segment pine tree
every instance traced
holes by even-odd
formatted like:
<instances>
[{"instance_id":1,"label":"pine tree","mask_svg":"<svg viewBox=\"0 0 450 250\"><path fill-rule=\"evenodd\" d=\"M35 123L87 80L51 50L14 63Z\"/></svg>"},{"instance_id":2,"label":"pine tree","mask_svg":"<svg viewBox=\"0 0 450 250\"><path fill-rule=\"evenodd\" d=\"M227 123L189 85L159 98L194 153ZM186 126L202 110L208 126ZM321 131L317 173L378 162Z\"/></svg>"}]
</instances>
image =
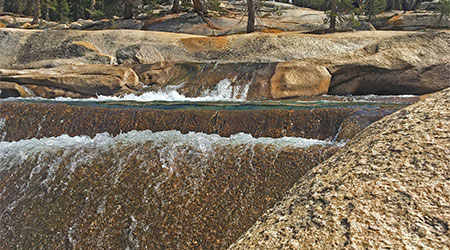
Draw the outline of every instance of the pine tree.
<instances>
[{"instance_id":1,"label":"pine tree","mask_svg":"<svg viewBox=\"0 0 450 250\"><path fill-rule=\"evenodd\" d=\"M20 0L5 0L4 5L4 11L16 13L23 13L23 2Z\"/></svg>"},{"instance_id":2,"label":"pine tree","mask_svg":"<svg viewBox=\"0 0 450 250\"><path fill-rule=\"evenodd\" d=\"M132 19L133 17L133 0L124 0L124 19Z\"/></svg>"},{"instance_id":3,"label":"pine tree","mask_svg":"<svg viewBox=\"0 0 450 250\"><path fill-rule=\"evenodd\" d=\"M57 3L58 21L66 22L69 21L69 17L70 11L69 6L67 0L58 0Z\"/></svg>"}]
</instances>

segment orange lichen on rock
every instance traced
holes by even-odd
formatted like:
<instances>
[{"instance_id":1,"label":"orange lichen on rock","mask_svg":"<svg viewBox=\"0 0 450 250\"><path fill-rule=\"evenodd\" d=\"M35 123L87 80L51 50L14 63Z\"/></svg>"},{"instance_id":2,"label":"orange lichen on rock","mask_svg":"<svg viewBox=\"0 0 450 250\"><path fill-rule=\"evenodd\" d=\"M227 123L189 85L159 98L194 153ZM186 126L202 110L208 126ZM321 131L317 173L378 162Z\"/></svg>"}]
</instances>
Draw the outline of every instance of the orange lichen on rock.
<instances>
[{"instance_id":1,"label":"orange lichen on rock","mask_svg":"<svg viewBox=\"0 0 450 250\"><path fill-rule=\"evenodd\" d=\"M282 30L274 29L264 29L259 32L266 33L280 33L284 32Z\"/></svg>"},{"instance_id":2,"label":"orange lichen on rock","mask_svg":"<svg viewBox=\"0 0 450 250\"><path fill-rule=\"evenodd\" d=\"M394 16L387 21L387 24L390 25L398 25L402 24L403 20L403 15L397 15L395 16Z\"/></svg>"},{"instance_id":3,"label":"orange lichen on rock","mask_svg":"<svg viewBox=\"0 0 450 250\"><path fill-rule=\"evenodd\" d=\"M225 37L201 37L197 38L188 38L182 39L180 40L183 45L189 50L195 52L199 51L218 50L224 50L228 48L229 44L228 39Z\"/></svg>"}]
</instances>

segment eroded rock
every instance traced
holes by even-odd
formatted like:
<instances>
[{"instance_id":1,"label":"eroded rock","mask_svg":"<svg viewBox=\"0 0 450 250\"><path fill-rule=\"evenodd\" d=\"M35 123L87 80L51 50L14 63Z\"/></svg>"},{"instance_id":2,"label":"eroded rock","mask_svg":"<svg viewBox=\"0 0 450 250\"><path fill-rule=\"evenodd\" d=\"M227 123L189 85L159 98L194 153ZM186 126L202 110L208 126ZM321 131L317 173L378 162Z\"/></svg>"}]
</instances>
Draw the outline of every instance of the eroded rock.
<instances>
[{"instance_id":1,"label":"eroded rock","mask_svg":"<svg viewBox=\"0 0 450 250\"><path fill-rule=\"evenodd\" d=\"M284 98L300 96L313 96L327 93L331 78L331 76L326 67L302 63L301 61L297 61L293 62L286 62L278 63L276 66L275 72L270 81L271 85L271 94L273 98Z\"/></svg>"},{"instance_id":2,"label":"eroded rock","mask_svg":"<svg viewBox=\"0 0 450 250\"><path fill-rule=\"evenodd\" d=\"M73 91L84 95L93 96L98 94L109 95L126 92L132 90L136 90L141 87L137 76L133 70L125 67L101 65L70 65L60 67L47 69L27 70L0 70L0 80L12 81L22 85L36 85Z\"/></svg>"},{"instance_id":3,"label":"eroded rock","mask_svg":"<svg viewBox=\"0 0 450 250\"><path fill-rule=\"evenodd\" d=\"M0 98L17 97L29 97L30 95L24 88L16 83L12 82L6 82L0 81Z\"/></svg>"}]
</instances>

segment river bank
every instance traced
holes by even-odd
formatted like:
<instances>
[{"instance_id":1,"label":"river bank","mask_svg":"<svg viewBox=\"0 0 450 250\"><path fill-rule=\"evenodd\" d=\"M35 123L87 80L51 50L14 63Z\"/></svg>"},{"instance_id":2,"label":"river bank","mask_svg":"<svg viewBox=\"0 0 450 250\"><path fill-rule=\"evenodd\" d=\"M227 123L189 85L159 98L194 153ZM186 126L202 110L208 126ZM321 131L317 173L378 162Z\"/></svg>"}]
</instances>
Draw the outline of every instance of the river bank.
<instances>
[{"instance_id":1,"label":"river bank","mask_svg":"<svg viewBox=\"0 0 450 250\"><path fill-rule=\"evenodd\" d=\"M248 99L274 99L327 94L427 94L449 87L450 33L443 31L412 32L370 31L321 35L310 35L293 32L277 33L259 33L214 37L147 31L108 30L102 31L51 31L0 29L0 53L3 59L0 63L0 81L10 82L1 84L3 90L10 89L13 96L30 95L52 98L60 96L76 98L103 95L143 94L147 91L159 91L171 86L178 86L180 93L193 98L216 86L225 79L234 87L241 89L248 85ZM23 87L31 91L21 91Z\"/></svg>"}]
</instances>

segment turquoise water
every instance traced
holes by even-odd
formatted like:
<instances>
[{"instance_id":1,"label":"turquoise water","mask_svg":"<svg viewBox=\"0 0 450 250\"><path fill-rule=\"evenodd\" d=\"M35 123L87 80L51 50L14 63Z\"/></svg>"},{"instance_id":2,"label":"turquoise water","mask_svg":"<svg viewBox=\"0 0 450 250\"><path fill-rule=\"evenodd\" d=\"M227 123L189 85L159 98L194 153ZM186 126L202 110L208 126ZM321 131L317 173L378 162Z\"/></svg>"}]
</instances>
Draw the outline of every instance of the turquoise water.
<instances>
[{"instance_id":1,"label":"turquoise water","mask_svg":"<svg viewBox=\"0 0 450 250\"><path fill-rule=\"evenodd\" d=\"M68 99L70 98L58 99L26 98L8 98L1 101L0 102L8 101L34 103L60 103L77 106L85 106L111 108L124 108L133 109L146 108L167 110L176 109L190 109L213 110L249 110L272 109L284 109L288 110L299 109L329 108L344 107L355 107L378 108L383 107L401 108L415 102L415 97L380 97L373 96L364 98L346 97L320 97L313 99L298 99L275 101L221 101L215 102L203 101L151 101L147 102L124 100L104 101L89 99Z\"/></svg>"}]
</instances>

